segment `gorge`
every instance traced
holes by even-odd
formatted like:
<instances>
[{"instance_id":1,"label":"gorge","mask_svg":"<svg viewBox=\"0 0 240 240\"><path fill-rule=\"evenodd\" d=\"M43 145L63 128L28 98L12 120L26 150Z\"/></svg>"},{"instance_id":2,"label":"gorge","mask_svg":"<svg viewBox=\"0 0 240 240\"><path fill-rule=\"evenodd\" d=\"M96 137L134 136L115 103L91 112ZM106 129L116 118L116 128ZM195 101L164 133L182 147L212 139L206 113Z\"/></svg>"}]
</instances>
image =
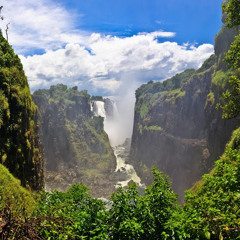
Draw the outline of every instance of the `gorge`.
<instances>
[{"instance_id":1,"label":"gorge","mask_svg":"<svg viewBox=\"0 0 240 240\"><path fill-rule=\"evenodd\" d=\"M121 142L124 136L117 136L118 129L121 119L118 111L116 102L106 98L90 96L86 91L78 91L77 87L69 88L65 85L60 84L52 87L48 90L39 90L35 92L32 97L39 110L39 120L40 138L44 146L46 186L47 190L56 189L64 191L74 183L81 182L85 184L91 191L94 197L109 197L114 190L116 186L125 186L131 180L137 182L141 187L140 180L131 164L124 163L129 159L130 141Z\"/></svg>"},{"instance_id":2,"label":"gorge","mask_svg":"<svg viewBox=\"0 0 240 240\"><path fill-rule=\"evenodd\" d=\"M162 82L152 80L136 89L136 102L134 110L133 132L125 125L124 106L121 110L118 102L110 97L92 96L85 90L78 90L77 86L69 86L62 84L53 85L48 89L40 89L31 94L21 61L0 31L0 239L7 239L128 239L167 240L180 239L219 240L240 238L240 130L239 126L240 86L239 72L240 66L240 37L238 28L227 28L223 26L215 39L215 54L208 58L199 69L189 69ZM228 55L235 65L229 68L223 58L231 45L231 50ZM227 120L222 119L222 110L227 109L234 118ZM234 4L239 17L240 7L238 1L230 0L223 4ZM230 99L225 106L224 92ZM236 39L235 44L230 44Z\"/></svg>"},{"instance_id":3,"label":"gorge","mask_svg":"<svg viewBox=\"0 0 240 240\"><path fill-rule=\"evenodd\" d=\"M221 95L227 86L228 76L232 73L222 60L224 55L237 33L237 29L227 29L223 26L215 40L215 54L205 61L199 70L190 69L162 82L156 82L150 81L136 90L136 102L135 107L133 133L123 134L122 127L123 123L115 101L100 96L90 97L86 91L78 91L76 87L67 89L67 86L61 85L53 86L48 90L39 90L33 94L33 99L39 108L40 116L40 124L42 131L40 135L45 149L46 163L46 181L54 183L51 188L57 188L57 183L61 182L65 187L59 189L65 189L75 182L81 181L87 185L93 193L98 192L95 196L101 197L100 190L107 188L105 197L114 191L114 187L120 179L124 182L118 185L125 185L132 177L127 176L126 172L131 172L136 183L140 184L139 176L144 184L148 185L152 183L152 175L151 170L154 165L161 171L169 175L173 188L179 196L179 201L183 203L184 191L190 188L200 179L202 175L210 171L214 163L223 152L224 147L230 137L231 133L238 125L238 118L230 120L223 120L221 110L216 109L216 105L222 101ZM131 138L125 151L122 144L126 138ZM69 170L64 173L65 179L61 177L65 168ZM100 187L93 186L101 181ZM127 164L121 162L123 157ZM117 164L125 164L119 168ZM136 170L136 176L131 164ZM117 169L119 175L115 174Z\"/></svg>"},{"instance_id":4,"label":"gorge","mask_svg":"<svg viewBox=\"0 0 240 240\"><path fill-rule=\"evenodd\" d=\"M126 136L125 141L120 144L119 140L116 135L116 129L120 120L121 122L120 113L118 112L117 103L107 98L102 101L91 101L92 106L92 110L95 116L100 116L104 118L104 129L108 135L116 157L116 168L114 173L112 175L119 181L116 183L116 187L119 186L126 187L129 182L133 182L137 183L139 187L143 187L141 181L132 165L125 162L129 162L129 156L131 140Z\"/></svg>"}]
</instances>

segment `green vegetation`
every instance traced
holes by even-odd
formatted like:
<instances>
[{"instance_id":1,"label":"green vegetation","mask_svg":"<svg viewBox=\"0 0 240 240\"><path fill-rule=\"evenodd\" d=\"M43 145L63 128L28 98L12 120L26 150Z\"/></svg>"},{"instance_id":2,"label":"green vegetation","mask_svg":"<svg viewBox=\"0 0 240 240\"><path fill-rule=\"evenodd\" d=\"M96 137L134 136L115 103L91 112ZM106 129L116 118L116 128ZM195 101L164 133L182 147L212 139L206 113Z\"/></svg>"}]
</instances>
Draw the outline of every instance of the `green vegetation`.
<instances>
[{"instance_id":1,"label":"green vegetation","mask_svg":"<svg viewBox=\"0 0 240 240\"><path fill-rule=\"evenodd\" d=\"M233 68L234 72L229 79L229 84L231 85L231 89L227 90L223 95L225 103L222 107L223 111L223 118L231 118L235 117L239 114L240 110L240 55L240 34L235 37L235 41L231 45L228 51L224 60L227 62L229 67ZM229 0L224 2L222 6L223 12L226 14L225 23L228 28L238 27L240 23L240 14L239 16L240 10L239 1L235 0Z\"/></svg>"},{"instance_id":2,"label":"green vegetation","mask_svg":"<svg viewBox=\"0 0 240 240\"><path fill-rule=\"evenodd\" d=\"M142 105L141 106L140 111L140 115L143 120L146 116L149 110L150 101L144 101Z\"/></svg>"},{"instance_id":3,"label":"green vegetation","mask_svg":"<svg viewBox=\"0 0 240 240\"><path fill-rule=\"evenodd\" d=\"M179 98L184 97L185 95L185 91L183 91L183 90L179 88L180 89L176 89L169 92L165 95L166 97L165 101L168 102L172 103L170 104L175 104L176 99Z\"/></svg>"},{"instance_id":4,"label":"green vegetation","mask_svg":"<svg viewBox=\"0 0 240 240\"><path fill-rule=\"evenodd\" d=\"M210 104L210 107L211 105L212 107L215 102L215 97L213 92L212 91L208 93L210 94L207 95L207 97L205 105L205 109L206 107L207 106Z\"/></svg>"},{"instance_id":5,"label":"green vegetation","mask_svg":"<svg viewBox=\"0 0 240 240\"><path fill-rule=\"evenodd\" d=\"M23 185L39 190L43 185L42 160L35 131L34 121L37 108L32 102L26 78L19 60L0 33L0 164L0 211L0 239L112 239L116 240L129 239L194 239L205 240L240 239L240 128L234 132L230 141L227 145L225 152L215 164L211 172L203 176L202 180L196 183L186 194L183 206L178 205L176 195L173 191L167 176L153 168L153 183L141 194L136 184L130 184L125 188L120 187L111 196L109 203L105 204L102 200L92 198L87 188L82 184L75 184L65 192L53 191L52 193L42 192L33 197L32 193L20 185L20 181L12 176L18 177ZM107 169L112 164L104 159L110 159L113 154L106 135L103 130L103 119L99 117L94 117L90 110L90 97L86 91L78 91L77 87L69 88L62 84L50 87L50 90L39 90L34 95L35 100L42 103L39 108L41 116L40 121L43 131L49 131L50 138L45 140L46 152L56 150L55 163L64 162L62 157L67 156L67 163L73 166L77 163L84 167L82 173L91 176ZM214 65L215 58L211 57L202 67L200 71L190 70L176 76L162 83L155 83L151 81L138 89L136 95L139 101L136 107L142 120L138 125L141 132L145 130L156 131L163 131L162 127L156 124L152 124L150 112L159 102L164 101L171 105L175 104L176 100L185 96L184 85L192 78L194 73L201 74ZM239 113L240 105L239 95L240 88L239 35L226 56L226 60L236 73L230 77L231 89L224 93L224 98L229 101L222 107L226 118L232 117ZM223 10L227 14L226 23L229 28L240 24L240 6L238 0L230 0L223 3ZM215 87L223 89L229 72L216 69L212 82ZM215 94L211 89L206 98L206 103L215 104ZM60 134L60 141L56 144L56 133ZM201 91L193 89L197 94Z\"/></svg>"},{"instance_id":6,"label":"green vegetation","mask_svg":"<svg viewBox=\"0 0 240 240\"><path fill-rule=\"evenodd\" d=\"M101 96L92 96L91 99L93 101L104 101L103 97Z\"/></svg>"},{"instance_id":7,"label":"green vegetation","mask_svg":"<svg viewBox=\"0 0 240 240\"><path fill-rule=\"evenodd\" d=\"M209 69L215 64L216 60L216 55L214 54L212 55L206 60L205 61L202 65L196 72L197 73L202 73Z\"/></svg>"},{"instance_id":8,"label":"green vegetation","mask_svg":"<svg viewBox=\"0 0 240 240\"><path fill-rule=\"evenodd\" d=\"M42 146L39 146L38 135L37 137L34 121L36 114L37 108L32 101L31 96L26 77L24 73L22 65L18 56L14 54L13 50L6 40L5 40L0 31L0 163L6 166L13 175L19 179L20 179L23 186L28 186L33 189L38 190L42 189L44 184L43 179L43 161L40 150Z\"/></svg>"},{"instance_id":9,"label":"green vegetation","mask_svg":"<svg viewBox=\"0 0 240 240\"><path fill-rule=\"evenodd\" d=\"M217 239L238 239L240 236L240 161L240 146L239 144L240 128L234 132L232 139L228 145L224 154L215 164L215 166L211 173L204 176L201 182L197 183L192 189L186 193L185 204L183 208L184 212L183 213L185 219L187 219L186 223L189 227L188 231L192 231L191 238L189 239L205 239Z\"/></svg>"},{"instance_id":10,"label":"green vegetation","mask_svg":"<svg viewBox=\"0 0 240 240\"><path fill-rule=\"evenodd\" d=\"M159 172L153 167L153 182L150 186L146 188L143 195L140 194L136 184L130 184L125 188L119 187L116 192L112 194L110 201L107 205L101 200L91 198L87 188L81 184L74 184L66 193L55 191L51 193L43 192L36 200L37 204L34 209L31 215L25 213L20 216L15 216L11 221L2 212L2 218L9 223L12 228L3 228L2 236L13 236L16 229L15 223L18 222L18 228L17 235L18 239L36 239L36 235L39 239L136 239L197 239L201 240L208 239L239 239L240 235L240 128L234 132L231 140L226 147L226 151L216 163L212 171L208 174L190 190L186 192L185 202L182 207L177 204L177 196L172 190L167 176ZM17 208L20 212L23 208L19 202L17 206L12 205L12 211ZM12 193L5 193L5 196L12 195ZM27 199L32 197L26 193Z\"/></svg>"},{"instance_id":11,"label":"green vegetation","mask_svg":"<svg viewBox=\"0 0 240 240\"><path fill-rule=\"evenodd\" d=\"M13 177L13 176L7 169L7 168L0 164L0 239L36 239L33 235L34 229L29 229L29 226L34 223L28 222L34 211L37 205L37 203L32 192L22 187L19 180ZM32 233L30 238L28 238L27 234L28 228Z\"/></svg>"},{"instance_id":12,"label":"green vegetation","mask_svg":"<svg viewBox=\"0 0 240 240\"><path fill-rule=\"evenodd\" d=\"M240 8L239 1L237 0L226 0L228 1L224 1L222 5L223 13L226 14L225 22L227 26L227 27L231 28L240 25L240 14L239 16Z\"/></svg>"},{"instance_id":13,"label":"green vegetation","mask_svg":"<svg viewBox=\"0 0 240 240\"><path fill-rule=\"evenodd\" d=\"M214 73L212 77L212 82L219 90L220 91L225 89L229 78L232 73L232 71L230 70L227 71L219 70L215 72Z\"/></svg>"},{"instance_id":14,"label":"green vegetation","mask_svg":"<svg viewBox=\"0 0 240 240\"><path fill-rule=\"evenodd\" d=\"M108 137L104 130L103 121L102 117L93 116L90 106L90 95L85 91L79 91L76 87L70 88L63 84L59 84L55 86L51 86L49 90L39 90L33 93L33 99L39 110L39 123L40 137L43 144L46 160L46 170L61 174L63 170L59 170L62 165L66 169L72 169L74 177L64 177L61 184L57 185L63 190L78 179L75 176L83 178L89 182L89 176L94 182L94 177L102 176L109 173L114 169L115 161L113 150L110 145ZM46 172L46 181L49 185L55 183L53 177Z\"/></svg>"},{"instance_id":15,"label":"green vegetation","mask_svg":"<svg viewBox=\"0 0 240 240\"><path fill-rule=\"evenodd\" d=\"M37 228L39 232L39 237L42 239L106 239L106 214L104 204L101 200L91 198L87 188L81 184L75 184L65 193L55 191L52 193L43 193L38 200L39 200L39 204L34 214L35 218L39 220Z\"/></svg>"},{"instance_id":16,"label":"green vegetation","mask_svg":"<svg viewBox=\"0 0 240 240\"><path fill-rule=\"evenodd\" d=\"M0 203L1 209L7 208L7 206L11 206L14 211L13 213L15 217L16 217L23 214L23 209L28 213L32 211L35 205L36 204L31 192L27 190L21 186L20 181L13 177L13 175L7 170L8 169L1 164L0 165Z\"/></svg>"},{"instance_id":17,"label":"green vegetation","mask_svg":"<svg viewBox=\"0 0 240 240\"><path fill-rule=\"evenodd\" d=\"M144 128L147 130L154 131L161 131L164 129L160 126L154 125L150 126Z\"/></svg>"},{"instance_id":18,"label":"green vegetation","mask_svg":"<svg viewBox=\"0 0 240 240\"><path fill-rule=\"evenodd\" d=\"M164 102L173 105L175 104L177 99L185 97L185 90L183 87L185 83L187 83L196 72L194 69L188 69L181 73L174 76L173 77L162 82L156 82L150 81L146 84L144 84L136 90L136 100L135 111L139 117L140 124L138 124L138 130L141 135L143 133L143 129L148 130L157 130L152 128L152 126L156 125L154 121L151 116L155 112L160 110L153 110L155 107L160 108ZM208 63L205 64L208 65Z\"/></svg>"},{"instance_id":19,"label":"green vegetation","mask_svg":"<svg viewBox=\"0 0 240 240\"><path fill-rule=\"evenodd\" d=\"M176 196L171 189L170 184L167 177L161 174L155 169L153 170L154 180L152 185L146 189L143 196L139 194L136 184L128 185L126 189L120 187L115 194L113 193L110 200L111 207L108 211L104 202L100 200L91 198L87 188L81 184L74 184L66 193L55 191L48 193L44 192L38 196L37 201L38 202L32 215L25 215L19 221L19 227L16 238L21 239L33 239L37 238L42 239L158 239L162 239L169 235L168 220L172 218L174 210L178 208L176 201ZM7 229L3 228L2 236L8 236L11 240L14 236L14 229ZM15 223L15 221L10 222L4 214L4 220L9 221L9 224ZM27 224L27 229L24 223L23 225L24 220ZM35 233L35 238L30 235Z\"/></svg>"},{"instance_id":20,"label":"green vegetation","mask_svg":"<svg viewBox=\"0 0 240 240\"><path fill-rule=\"evenodd\" d=\"M144 84L139 88L136 91L136 97L139 97L148 94L153 94L166 91L169 91L181 88L185 82L186 82L193 76L196 71L193 69L188 69L183 72L178 74L177 74L171 78L166 80L162 82L156 82L150 81L146 84Z\"/></svg>"}]
</instances>

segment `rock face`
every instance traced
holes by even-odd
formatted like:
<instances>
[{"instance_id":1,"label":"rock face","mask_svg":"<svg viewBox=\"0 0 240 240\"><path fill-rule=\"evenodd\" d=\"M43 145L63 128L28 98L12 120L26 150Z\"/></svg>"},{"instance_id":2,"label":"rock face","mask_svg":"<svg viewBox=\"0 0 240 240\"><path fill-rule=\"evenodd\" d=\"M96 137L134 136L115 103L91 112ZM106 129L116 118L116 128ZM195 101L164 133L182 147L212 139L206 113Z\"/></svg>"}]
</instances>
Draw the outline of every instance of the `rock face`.
<instances>
[{"instance_id":1,"label":"rock face","mask_svg":"<svg viewBox=\"0 0 240 240\"><path fill-rule=\"evenodd\" d=\"M216 109L216 104L220 102L222 93L227 86L228 78L231 72L222 61L225 52L229 47L237 32L236 30L230 30L223 27L215 40L215 55L213 55L205 62L201 68L197 70L188 70L171 78L161 83L154 83L151 81L147 84L142 85L136 92L136 100L134 122L134 126L131 147L131 157L135 168L144 182L149 184L151 181L151 175L149 169L154 165L158 166L160 170L169 175L172 182L174 190L179 194L180 201L183 201L183 191L189 188L205 173L207 173L212 166L214 161L223 153L225 144L229 139L233 130L238 126L238 119L227 120L223 120L221 116L221 111Z\"/></svg>"},{"instance_id":2,"label":"rock face","mask_svg":"<svg viewBox=\"0 0 240 240\"><path fill-rule=\"evenodd\" d=\"M44 187L43 166L43 159L41 153L41 146L39 142L34 121L36 117L37 108L32 101L27 79L23 70L23 67L18 56L14 54L13 50L6 40L3 37L0 30L0 163L6 166L8 169L16 178L20 179L23 186L27 186L34 190L39 190Z\"/></svg>"},{"instance_id":3,"label":"rock face","mask_svg":"<svg viewBox=\"0 0 240 240\"><path fill-rule=\"evenodd\" d=\"M40 137L44 147L46 175L46 181L47 187L64 191L74 183L79 182L83 182L92 191L93 195L98 197L110 194L114 188L114 184L109 178L110 174L115 170L116 164L115 157L107 135L103 129L103 117L94 117L90 107L90 95L85 91L78 91L76 87L68 89L66 85L61 84L53 86L48 90L38 90L33 95L33 99L39 109L40 120L39 125L40 133Z\"/></svg>"}]
</instances>

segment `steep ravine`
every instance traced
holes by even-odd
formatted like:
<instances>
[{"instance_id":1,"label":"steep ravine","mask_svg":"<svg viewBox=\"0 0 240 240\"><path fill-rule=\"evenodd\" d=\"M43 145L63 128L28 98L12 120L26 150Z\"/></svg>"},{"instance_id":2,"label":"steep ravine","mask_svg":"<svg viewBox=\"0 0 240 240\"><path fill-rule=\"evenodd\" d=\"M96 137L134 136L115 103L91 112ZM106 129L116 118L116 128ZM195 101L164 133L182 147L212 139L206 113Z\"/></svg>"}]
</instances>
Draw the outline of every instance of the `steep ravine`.
<instances>
[{"instance_id":1,"label":"steep ravine","mask_svg":"<svg viewBox=\"0 0 240 240\"><path fill-rule=\"evenodd\" d=\"M224 53L229 46L237 31L223 28L215 38L215 54L208 59L199 70L188 70L162 83L151 81L147 84L142 85L136 92L136 99L133 134L131 148L131 156L132 162L138 173L144 182L149 184L151 180L150 168L154 165L158 166L160 170L169 175L172 182L174 190L179 194L180 201L183 201L183 196L184 190L189 189L202 175L210 170L215 160L223 153L225 144L229 139L232 132L238 125L239 119L225 120L222 119L220 110L216 109L216 104L221 101L221 95L227 85L227 81L230 71L222 61Z\"/></svg>"}]
</instances>

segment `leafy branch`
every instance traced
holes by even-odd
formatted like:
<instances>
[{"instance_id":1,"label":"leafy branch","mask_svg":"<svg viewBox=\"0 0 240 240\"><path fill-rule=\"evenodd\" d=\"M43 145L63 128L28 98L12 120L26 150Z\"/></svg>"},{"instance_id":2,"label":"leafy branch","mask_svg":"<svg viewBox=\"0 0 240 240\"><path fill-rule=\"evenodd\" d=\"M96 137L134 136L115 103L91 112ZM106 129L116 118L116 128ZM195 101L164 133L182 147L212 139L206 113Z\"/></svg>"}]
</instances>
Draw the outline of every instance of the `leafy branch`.
<instances>
[{"instance_id":1,"label":"leafy branch","mask_svg":"<svg viewBox=\"0 0 240 240\"><path fill-rule=\"evenodd\" d=\"M234 70L234 74L229 78L229 83L231 87L224 94L223 92L224 105L220 106L223 111L222 117L226 119L233 118L237 116L240 112L240 34L235 37L235 41L231 45L228 51L224 60L228 65L228 66ZM240 24L240 7L239 0L229 0L222 3L222 8L223 12L226 16L224 20L225 24L227 28L238 28Z\"/></svg>"}]
</instances>

